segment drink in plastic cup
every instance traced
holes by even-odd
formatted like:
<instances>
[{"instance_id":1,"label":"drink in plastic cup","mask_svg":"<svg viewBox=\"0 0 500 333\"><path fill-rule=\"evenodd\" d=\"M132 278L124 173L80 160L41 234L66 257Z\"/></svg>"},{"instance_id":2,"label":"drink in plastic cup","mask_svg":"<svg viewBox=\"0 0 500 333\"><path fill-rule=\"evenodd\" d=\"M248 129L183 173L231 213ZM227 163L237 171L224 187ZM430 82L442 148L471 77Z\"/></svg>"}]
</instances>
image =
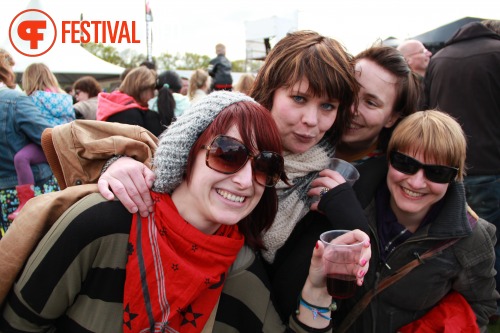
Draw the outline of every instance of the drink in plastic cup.
<instances>
[{"instance_id":1,"label":"drink in plastic cup","mask_svg":"<svg viewBox=\"0 0 500 333\"><path fill-rule=\"evenodd\" d=\"M350 230L331 230L321 234L320 239L324 246L323 263L327 279L327 286L328 292L334 299L345 299L353 296L357 288L356 275L356 270L360 257L363 246L363 242L347 245L342 240L342 236Z\"/></svg>"},{"instance_id":2,"label":"drink in plastic cup","mask_svg":"<svg viewBox=\"0 0 500 333\"><path fill-rule=\"evenodd\" d=\"M357 169L350 163L344 160L337 158L332 158L329 167L329 169L336 171L341 174L349 185L351 186L358 180L360 175Z\"/></svg>"}]
</instances>

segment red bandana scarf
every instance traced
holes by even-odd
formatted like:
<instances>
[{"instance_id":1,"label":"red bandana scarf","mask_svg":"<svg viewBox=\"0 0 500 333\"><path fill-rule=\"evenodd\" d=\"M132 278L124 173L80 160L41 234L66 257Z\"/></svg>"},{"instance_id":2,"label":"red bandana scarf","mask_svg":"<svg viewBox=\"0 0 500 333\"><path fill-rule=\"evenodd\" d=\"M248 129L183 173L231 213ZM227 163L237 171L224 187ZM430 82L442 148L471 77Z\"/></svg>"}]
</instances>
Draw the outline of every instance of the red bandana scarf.
<instances>
[{"instance_id":1,"label":"red bandana scarf","mask_svg":"<svg viewBox=\"0 0 500 333\"><path fill-rule=\"evenodd\" d=\"M169 195L151 192L152 197L155 202L155 212L146 218L142 218L136 213L133 218L129 239L129 256L126 268L126 277L124 293L124 332L200 332L203 328L218 300L229 268L234 261L244 242L244 238L236 226L221 225L216 234L206 235L185 221L179 214Z\"/></svg>"}]
</instances>

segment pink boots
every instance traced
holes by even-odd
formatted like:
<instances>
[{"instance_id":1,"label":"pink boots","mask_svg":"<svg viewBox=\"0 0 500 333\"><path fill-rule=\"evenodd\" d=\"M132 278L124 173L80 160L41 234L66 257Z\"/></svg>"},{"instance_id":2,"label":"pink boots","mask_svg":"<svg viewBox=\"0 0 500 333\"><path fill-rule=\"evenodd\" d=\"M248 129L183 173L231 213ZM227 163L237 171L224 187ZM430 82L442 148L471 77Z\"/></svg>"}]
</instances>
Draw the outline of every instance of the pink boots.
<instances>
[{"instance_id":1,"label":"pink boots","mask_svg":"<svg viewBox=\"0 0 500 333\"><path fill-rule=\"evenodd\" d=\"M17 194L19 201L19 205L17 209L12 213L8 215L8 219L12 221L14 221L17 216L21 210L28 200L34 197L34 185L32 184L26 184L22 185L16 186Z\"/></svg>"}]
</instances>

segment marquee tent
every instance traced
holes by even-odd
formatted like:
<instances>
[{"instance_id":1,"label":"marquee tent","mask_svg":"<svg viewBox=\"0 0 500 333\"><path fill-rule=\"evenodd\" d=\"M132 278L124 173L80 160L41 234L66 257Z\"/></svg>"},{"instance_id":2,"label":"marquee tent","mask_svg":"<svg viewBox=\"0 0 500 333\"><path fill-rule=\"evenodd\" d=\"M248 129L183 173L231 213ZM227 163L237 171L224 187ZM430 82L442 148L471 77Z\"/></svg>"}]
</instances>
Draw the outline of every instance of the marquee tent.
<instances>
[{"instance_id":1,"label":"marquee tent","mask_svg":"<svg viewBox=\"0 0 500 333\"><path fill-rule=\"evenodd\" d=\"M415 39L421 41L431 52L435 53L444 46L445 42L449 40L458 29L464 25L471 22L482 21L484 18L469 17L465 17L458 20L449 23L432 30L410 38Z\"/></svg>"},{"instance_id":2,"label":"marquee tent","mask_svg":"<svg viewBox=\"0 0 500 333\"><path fill-rule=\"evenodd\" d=\"M10 44L0 46L8 51L12 56L16 62L14 69L19 79L27 66L35 62L45 63L56 76L61 86L71 84L79 78L86 75L90 75L94 77L99 81L118 79L120 74L124 71L124 68L107 62L93 55L78 44L64 44L56 43L52 49L44 55L37 57L30 57L24 56L17 52Z\"/></svg>"}]
</instances>

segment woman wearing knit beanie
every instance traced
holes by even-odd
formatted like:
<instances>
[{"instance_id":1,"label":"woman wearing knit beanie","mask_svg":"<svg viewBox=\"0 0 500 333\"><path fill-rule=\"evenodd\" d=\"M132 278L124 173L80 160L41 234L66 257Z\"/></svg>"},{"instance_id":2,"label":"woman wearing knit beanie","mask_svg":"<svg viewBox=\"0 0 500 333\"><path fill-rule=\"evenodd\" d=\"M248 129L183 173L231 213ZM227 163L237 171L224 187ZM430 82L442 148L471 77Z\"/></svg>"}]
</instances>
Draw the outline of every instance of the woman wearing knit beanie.
<instances>
[{"instance_id":1,"label":"woman wearing knit beanie","mask_svg":"<svg viewBox=\"0 0 500 333\"><path fill-rule=\"evenodd\" d=\"M277 125L281 139L289 184L280 181L276 186L279 202L278 212L272 226L263 235L265 249L262 253L270 279L277 309L284 321L296 310L298 296L308 274L311 250L322 231L332 229L351 229L356 221L338 219L334 226L320 213L315 210L317 205L313 198L332 181L339 183L345 182L342 177L334 179L319 173L326 169L335 153L335 147L350 123L352 116L350 109L357 99L359 85L355 77L352 58L339 42L311 31L298 31L289 34L278 42L268 55L264 64L257 75L250 96L268 109ZM142 193L132 198L126 195L119 197L129 209L137 209L145 215L152 199L147 198L148 187L142 178L144 166L139 166L133 171L124 172L133 161L120 160L100 180L100 192L110 199L114 197L108 188L124 189L120 182L138 184L131 193ZM366 225L360 222L355 228L364 229ZM133 182L127 181L128 173L133 175Z\"/></svg>"},{"instance_id":2,"label":"woman wearing knit beanie","mask_svg":"<svg viewBox=\"0 0 500 333\"><path fill-rule=\"evenodd\" d=\"M283 158L277 152L282 151L278 131L268 111L246 95L222 91L211 94L197 103L189 113L181 117L162 134L152 163L156 178L151 195L154 201L153 212L148 217L132 214L118 201L108 201L98 194L86 196L65 212L49 231L32 254L5 305L0 323L0 331L15 329L20 332L51 329L67 332L83 331L90 332L200 332L204 329L222 333L234 317L225 318L223 313L214 318L218 303L231 300L231 290L244 290L248 283L248 273L241 279L242 272L250 266L259 269L252 250L263 249L262 233L270 227L278 208L275 186L278 181L285 181ZM320 318L309 308L302 305L290 320L290 328L283 326L272 306L268 292L255 296L256 288L249 290L260 310L266 310L259 331L272 326L272 332L283 332L291 328L297 332L305 332L315 328L329 327L329 313L319 312ZM321 261L322 245L317 244L311 260L311 274L303 286L302 295L309 303L322 305L325 301L330 302ZM368 236L360 231L351 233L350 241L364 241L367 249L359 262L369 260ZM359 266L357 273L361 280L368 267ZM254 285L267 292L264 281Z\"/></svg>"}]
</instances>

